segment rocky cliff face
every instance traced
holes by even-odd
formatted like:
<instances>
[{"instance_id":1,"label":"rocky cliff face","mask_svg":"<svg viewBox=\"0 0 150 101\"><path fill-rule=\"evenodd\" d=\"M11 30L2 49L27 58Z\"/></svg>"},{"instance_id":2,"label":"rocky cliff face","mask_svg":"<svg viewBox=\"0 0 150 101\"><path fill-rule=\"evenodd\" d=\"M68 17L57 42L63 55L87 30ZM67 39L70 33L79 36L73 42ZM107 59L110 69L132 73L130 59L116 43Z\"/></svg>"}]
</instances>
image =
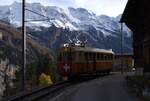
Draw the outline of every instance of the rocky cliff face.
<instances>
[{"instance_id":1,"label":"rocky cliff face","mask_svg":"<svg viewBox=\"0 0 150 101\"><path fill-rule=\"evenodd\" d=\"M22 58L22 35L20 31L13 27L5 23L1 22L0 23L0 37L1 35L0 42L0 61L1 59L3 60L8 59L11 64L17 65L21 65L22 61L21 62ZM35 62L33 61L38 61L38 56L48 54L47 57L48 55L51 59L52 57L50 53L50 50L47 48L40 45L37 41L32 38L28 36L27 39L27 64L30 63Z\"/></svg>"}]
</instances>

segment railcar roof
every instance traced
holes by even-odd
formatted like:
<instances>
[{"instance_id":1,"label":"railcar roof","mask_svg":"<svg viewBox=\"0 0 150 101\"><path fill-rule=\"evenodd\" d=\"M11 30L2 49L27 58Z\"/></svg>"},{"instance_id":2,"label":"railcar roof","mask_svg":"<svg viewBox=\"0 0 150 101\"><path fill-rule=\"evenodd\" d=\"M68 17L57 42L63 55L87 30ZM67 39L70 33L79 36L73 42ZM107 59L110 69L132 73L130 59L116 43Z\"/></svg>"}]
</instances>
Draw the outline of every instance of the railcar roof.
<instances>
[{"instance_id":1,"label":"railcar roof","mask_svg":"<svg viewBox=\"0 0 150 101\"><path fill-rule=\"evenodd\" d=\"M95 52L108 53L113 54L115 53L111 50L113 49L107 49L109 50L103 49L94 48L88 47L74 47L75 50L78 51L91 52Z\"/></svg>"}]
</instances>

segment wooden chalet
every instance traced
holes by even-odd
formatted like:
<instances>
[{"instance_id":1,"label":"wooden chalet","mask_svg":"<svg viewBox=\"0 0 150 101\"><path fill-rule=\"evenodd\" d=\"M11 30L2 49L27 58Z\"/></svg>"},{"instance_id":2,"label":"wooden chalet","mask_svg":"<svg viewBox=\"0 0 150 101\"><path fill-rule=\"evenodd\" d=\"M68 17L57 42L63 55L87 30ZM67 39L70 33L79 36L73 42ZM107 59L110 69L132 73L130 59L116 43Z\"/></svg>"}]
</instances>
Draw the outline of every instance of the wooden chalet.
<instances>
[{"instance_id":1,"label":"wooden chalet","mask_svg":"<svg viewBox=\"0 0 150 101\"><path fill-rule=\"evenodd\" d=\"M134 56L135 66L136 68L140 67L144 68L145 73L146 72L150 72L150 0L128 0L128 2L124 11L121 19L121 23L124 23L132 30L133 34L133 40Z\"/></svg>"}]
</instances>

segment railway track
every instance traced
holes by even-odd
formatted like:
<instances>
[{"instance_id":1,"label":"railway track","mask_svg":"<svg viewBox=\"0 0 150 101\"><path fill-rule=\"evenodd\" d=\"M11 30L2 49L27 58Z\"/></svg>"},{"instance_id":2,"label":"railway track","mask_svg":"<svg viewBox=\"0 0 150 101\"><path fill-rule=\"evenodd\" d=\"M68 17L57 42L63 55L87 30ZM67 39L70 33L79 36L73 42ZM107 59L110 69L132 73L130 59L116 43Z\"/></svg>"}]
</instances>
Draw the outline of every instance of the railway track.
<instances>
[{"instance_id":1,"label":"railway track","mask_svg":"<svg viewBox=\"0 0 150 101\"><path fill-rule=\"evenodd\" d=\"M51 86L43 87L35 90L31 92L23 92L17 95L4 99L3 101L35 101L49 94L60 90L61 89L62 89L71 85L73 85L73 83L68 81L63 81L65 82L62 82L55 84Z\"/></svg>"},{"instance_id":2,"label":"railway track","mask_svg":"<svg viewBox=\"0 0 150 101\"><path fill-rule=\"evenodd\" d=\"M86 78L82 78L80 81L79 79L76 81L66 81L60 82L50 86L43 87L36 89L31 92L22 92L16 95L6 98L5 98L1 101L41 101L39 100L45 97L53 94L53 93L61 91L61 90L73 85L88 81L89 80L91 80L97 78L97 75L95 78L95 76L91 78L88 77L88 79ZM101 75L100 77L103 77L104 75L103 76Z\"/></svg>"}]
</instances>

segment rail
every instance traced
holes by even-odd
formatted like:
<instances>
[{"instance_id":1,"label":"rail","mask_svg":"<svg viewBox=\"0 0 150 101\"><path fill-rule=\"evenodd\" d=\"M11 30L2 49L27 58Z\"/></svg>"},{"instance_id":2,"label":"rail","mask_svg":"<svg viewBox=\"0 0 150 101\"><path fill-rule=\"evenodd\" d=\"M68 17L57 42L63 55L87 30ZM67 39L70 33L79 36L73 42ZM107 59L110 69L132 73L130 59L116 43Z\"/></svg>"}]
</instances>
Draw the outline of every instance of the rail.
<instances>
[{"instance_id":1,"label":"rail","mask_svg":"<svg viewBox=\"0 0 150 101\"><path fill-rule=\"evenodd\" d=\"M22 92L17 95L12 96L7 98L4 98L3 101L36 101L36 100L49 94L59 90L72 84L70 83L72 82L67 81L63 81L65 82L61 82L50 86L43 87L38 89L36 89L31 92Z\"/></svg>"}]
</instances>

